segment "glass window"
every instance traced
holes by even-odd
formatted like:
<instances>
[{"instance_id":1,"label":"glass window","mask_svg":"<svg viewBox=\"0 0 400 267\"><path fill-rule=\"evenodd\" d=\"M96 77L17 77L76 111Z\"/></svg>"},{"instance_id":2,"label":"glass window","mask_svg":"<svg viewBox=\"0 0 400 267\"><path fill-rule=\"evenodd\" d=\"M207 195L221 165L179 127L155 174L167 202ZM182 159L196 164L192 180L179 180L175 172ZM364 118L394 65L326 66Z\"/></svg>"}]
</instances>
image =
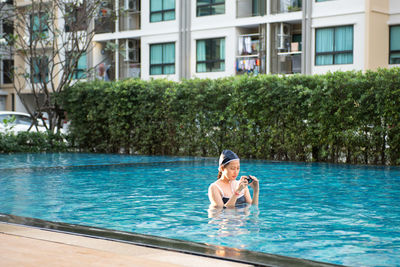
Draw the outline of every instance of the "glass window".
<instances>
[{"instance_id":1,"label":"glass window","mask_svg":"<svg viewBox=\"0 0 400 267\"><path fill-rule=\"evenodd\" d=\"M49 36L48 21L48 15L43 13L39 13L41 14L32 14L30 17L30 30L32 35L32 39L34 40L47 38Z\"/></svg>"},{"instance_id":2,"label":"glass window","mask_svg":"<svg viewBox=\"0 0 400 267\"><path fill-rule=\"evenodd\" d=\"M32 121L30 117L21 115L15 115L16 119L15 123L25 125L29 125L29 127L32 123Z\"/></svg>"},{"instance_id":3,"label":"glass window","mask_svg":"<svg viewBox=\"0 0 400 267\"><path fill-rule=\"evenodd\" d=\"M196 68L196 72L216 72L225 70L225 38L220 38L218 39L213 39L197 40L196 47L196 55L197 61Z\"/></svg>"},{"instance_id":4,"label":"glass window","mask_svg":"<svg viewBox=\"0 0 400 267\"><path fill-rule=\"evenodd\" d=\"M390 26L390 53L389 64L400 64L400 25L395 25L397 26Z\"/></svg>"},{"instance_id":5,"label":"glass window","mask_svg":"<svg viewBox=\"0 0 400 267\"><path fill-rule=\"evenodd\" d=\"M31 67L33 72L32 74L33 82L35 83L44 82L48 82L49 80L49 61L47 56L41 56L43 57L32 58L32 63Z\"/></svg>"},{"instance_id":6,"label":"glass window","mask_svg":"<svg viewBox=\"0 0 400 267\"><path fill-rule=\"evenodd\" d=\"M155 22L173 20L175 19L175 0L151 0L150 5L150 22Z\"/></svg>"},{"instance_id":7,"label":"glass window","mask_svg":"<svg viewBox=\"0 0 400 267\"><path fill-rule=\"evenodd\" d=\"M3 73L2 71L3 77L3 83L7 84L9 83L13 83L13 78L14 64L14 60L12 59L3 59Z\"/></svg>"},{"instance_id":8,"label":"glass window","mask_svg":"<svg viewBox=\"0 0 400 267\"><path fill-rule=\"evenodd\" d=\"M206 16L211 15L224 14L225 12L225 0L197 0L197 16Z\"/></svg>"},{"instance_id":9,"label":"glass window","mask_svg":"<svg viewBox=\"0 0 400 267\"><path fill-rule=\"evenodd\" d=\"M316 29L316 43L315 64L318 65L348 64L353 64L353 26L341 26L343 27L324 28Z\"/></svg>"},{"instance_id":10,"label":"glass window","mask_svg":"<svg viewBox=\"0 0 400 267\"><path fill-rule=\"evenodd\" d=\"M163 44L156 44L150 45L150 75L174 74L175 74L175 43L165 43Z\"/></svg>"},{"instance_id":11,"label":"glass window","mask_svg":"<svg viewBox=\"0 0 400 267\"><path fill-rule=\"evenodd\" d=\"M76 66L72 66L73 71L72 72L72 79L85 79L87 76L87 58L86 53L83 53L76 62L71 62L71 65L72 64L76 63ZM67 56L67 60L66 65L68 66L70 63L70 61L71 59L76 60L77 58L78 57L73 55L74 52L70 51Z\"/></svg>"}]
</instances>

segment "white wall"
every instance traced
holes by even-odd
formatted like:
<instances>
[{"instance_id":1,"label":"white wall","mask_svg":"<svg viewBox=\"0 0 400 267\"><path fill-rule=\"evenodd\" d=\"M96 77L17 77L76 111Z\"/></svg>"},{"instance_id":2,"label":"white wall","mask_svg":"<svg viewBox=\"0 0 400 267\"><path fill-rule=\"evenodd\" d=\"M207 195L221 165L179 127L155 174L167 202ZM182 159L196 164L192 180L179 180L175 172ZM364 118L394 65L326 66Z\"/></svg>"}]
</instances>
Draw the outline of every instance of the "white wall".
<instances>
[{"instance_id":1,"label":"white wall","mask_svg":"<svg viewBox=\"0 0 400 267\"><path fill-rule=\"evenodd\" d=\"M365 12L366 6L365 0L331 0L333 1L318 2L312 1L312 17L315 18L330 17L334 17L347 14L351 14Z\"/></svg>"},{"instance_id":2,"label":"white wall","mask_svg":"<svg viewBox=\"0 0 400 267\"><path fill-rule=\"evenodd\" d=\"M192 0L191 9L191 31L204 30L209 29L224 28L232 26L236 17L236 0L225 0L225 14L215 15L196 17L196 0Z\"/></svg>"},{"instance_id":3,"label":"white wall","mask_svg":"<svg viewBox=\"0 0 400 267\"><path fill-rule=\"evenodd\" d=\"M179 31L179 19L180 9L179 0L175 0L175 20L164 21L156 22L150 22L150 1L142 0L141 3L141 28L142 32L146 35L155 35L162 34L175 33Z\"/></svg>"},{"instance_id":4,"label":"white wall","mask_svg":"<svg viewBox=\"0 0 400 267\"><path fill-rule=\"evenodd\" d=\"M178 81L180 77L178 77L180 65L179 57L179 53L180 45L178 41L179 36L178 33L173 33L171 34L160 35L152 36L146 36L141 38L141 79L145 80L149 80L151 78L166 78L172 80ZM170 43L175 42L175 74L163 75L150 75L150 44L166 43Z\"/></svg>"},{"instance_id":5,"label":"white wall","mask_svg":"<svg viewBox=\"0 0 400 267\"><path fill-rule=\"evenodd\" d=\"M390 16L388 24L393 25L400 24L400 0L390 0L389 11Z\"/></svg>"},{"instance_id":6,"label":"white wall","mask_svg":"<svg viewBox=\"0 0 400 267\"><path fill-rule=\"evenodd\" d=\"M340 70L344 71L351 70L360 70L364 69L365 57L365 0L354 0L350 1L344 0L332 0L334 1L318 2L313 2L312 37L311 47L313 52L312 59L312 65L311 70L313 74L318 74L325 73L329 71L336 71ZM315 66L315 29L325 27L345 26L346 25L353 25L353 64Z\"/></svg>"},{"instance_id":7,"label":"white wall","mask_svg":"<svg viewBox=\"0 0 400 267\"><path fill-rule=\"evenodd\" d=\"M230 76L235 75L236 45L237 42L236 31L234 27L229 28L198 31L192 32L191 47L190 63L191 73L191 77L206 78L216 78ZM209 39L211 38L225 38L225 71L217 72L196 73L196 41L200 39Z\"/></svg>"}]
</instances>

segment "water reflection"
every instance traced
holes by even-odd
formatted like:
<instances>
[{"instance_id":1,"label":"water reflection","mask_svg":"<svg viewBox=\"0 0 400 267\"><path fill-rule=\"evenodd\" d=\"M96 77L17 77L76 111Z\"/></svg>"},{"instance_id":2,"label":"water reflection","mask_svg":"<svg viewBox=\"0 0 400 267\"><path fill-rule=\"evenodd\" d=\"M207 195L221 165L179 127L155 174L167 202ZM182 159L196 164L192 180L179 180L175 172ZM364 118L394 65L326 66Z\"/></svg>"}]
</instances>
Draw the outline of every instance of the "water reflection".
<instances>
[{"instance_id":1,"label":"water reflection","mask_svg":"<svg viewBox=\"0 0 400 267\"><path fill-rule=\"evenodd\" d=\"M222 208L216 208L210 205L208 211L209 225L214 226L215 231L208 233L208 237L236 237L240 235L246 235L260 232L259 211L258 207L250 205L244 205L243 207L239 207L230 209Z\"/></svg>"}]
</instances>

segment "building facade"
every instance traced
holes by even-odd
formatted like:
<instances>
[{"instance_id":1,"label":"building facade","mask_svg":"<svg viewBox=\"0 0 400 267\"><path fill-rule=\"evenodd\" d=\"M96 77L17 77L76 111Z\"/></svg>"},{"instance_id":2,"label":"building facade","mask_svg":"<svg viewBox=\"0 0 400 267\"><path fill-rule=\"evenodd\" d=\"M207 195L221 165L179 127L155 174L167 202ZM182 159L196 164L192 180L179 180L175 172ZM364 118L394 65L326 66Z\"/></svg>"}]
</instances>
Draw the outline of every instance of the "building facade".
<instances>
[{"instance_id":1,"label":"building facade","mask_svg":"<svg viewBox=\"0 0 400 267\"><path fill-rule=\"evenodd\" d=\"M82 69L95 69L95 75L88 75L84 78L96 77L106 80L118 80L135 77L147 80L153 78L165 78L177 81L192 78L215 78L238 75L246 73L253 74L265 73L278 74L318 74L339 70L365 70L400 66L400 1L396 0L110 0L103 2L93 23L95 33L91 49L78 65ZM8 77L1 77L0 82L0 109L13 110L23 109L10 84L14 81ZM2 55L1 62L2 70L13 65L12 59ZM2 26L1 31L11 30Z\"/></svg>"},{"instance_id":2,"label":"building facade","mask_svg":"<svg viewBox=\"0 0 400 267\"><path fill-rule=\"evenodd\" d=\"M111 79L122 79L130 77L138 77L145 79L165 77L174 80L193 78L214 78L249 73L293 74L291 73L316 74L339 70L366 70L399 65L400 35L400 1L394 0L231 0L152 0L148 1L132 0L116 0L110 10L122 10L115 22L111 23L109 30L104 29L96 34L91 65L104 63L109 67ZM105 48L110 41L118 48L110 53Z\"/></svg>"}]
</instances>

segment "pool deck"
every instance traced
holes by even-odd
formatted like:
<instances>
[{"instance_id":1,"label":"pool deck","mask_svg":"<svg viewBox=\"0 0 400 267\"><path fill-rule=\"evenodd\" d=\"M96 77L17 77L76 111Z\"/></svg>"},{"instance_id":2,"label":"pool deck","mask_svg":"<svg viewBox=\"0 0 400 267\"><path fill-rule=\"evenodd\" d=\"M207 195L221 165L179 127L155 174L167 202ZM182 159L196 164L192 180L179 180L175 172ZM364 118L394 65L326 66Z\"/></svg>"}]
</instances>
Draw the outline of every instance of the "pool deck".
<instances>
[{"instance_id":1,"label":"pool deck","mask_svg":"<svg viewBox=\"0 0 400 267\"><path fill-rule=\"evenodd\" d=\"M0 266L4 267L13 266L136 266L151 267L155 266L166 267L190 266L192 267L199 266L203 267L212 266L230 266L237 267L254 266L251 265L218 259L159 249L141 246L125 243L57 232L26 226L19 225L0 222Z\"/></svg>"}]
</instances>

